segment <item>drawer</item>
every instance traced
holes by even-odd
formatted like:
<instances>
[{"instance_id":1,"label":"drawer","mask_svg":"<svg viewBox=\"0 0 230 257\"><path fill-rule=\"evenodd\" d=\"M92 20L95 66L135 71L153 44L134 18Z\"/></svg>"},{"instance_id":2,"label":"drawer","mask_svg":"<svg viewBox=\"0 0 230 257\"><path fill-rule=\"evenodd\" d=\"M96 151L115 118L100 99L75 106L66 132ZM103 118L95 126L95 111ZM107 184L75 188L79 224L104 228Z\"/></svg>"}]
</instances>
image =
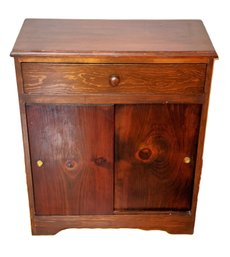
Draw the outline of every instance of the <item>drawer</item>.
<instances>
[{"instance_id":1,"label":"drawer","mask_svg":"<svg viewBox=\"0 0 230 257\"><path fill-rule=\"evenodd\" d=\"M24 92L28 94L68 95L73 94L107 94L111 93L116 94L139 94L143 93L164 94L198 94L203 93L204 87L206 68L206 64L85 64L43 63L22 63L22 72L24 84Z\"/></svg>"}]
</instances>

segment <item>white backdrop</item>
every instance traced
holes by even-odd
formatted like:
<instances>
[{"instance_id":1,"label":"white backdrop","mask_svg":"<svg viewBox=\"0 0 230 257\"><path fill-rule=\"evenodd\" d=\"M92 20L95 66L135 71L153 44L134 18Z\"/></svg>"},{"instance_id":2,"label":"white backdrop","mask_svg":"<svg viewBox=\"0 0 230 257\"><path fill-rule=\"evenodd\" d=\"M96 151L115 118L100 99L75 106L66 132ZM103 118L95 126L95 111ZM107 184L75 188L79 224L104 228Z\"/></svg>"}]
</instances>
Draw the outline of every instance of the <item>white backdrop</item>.
<instances>
[{"instance_id":1,"label":"white backdrop","mask_svg":"<svg viewBox=\"0 0 230 257\"><path fill-rule=\"evenodd\" d=\"M74 0L57 1L42 0L36 1L22 0L18 1L8 0L0 2L0 238L0 256L94 256L187 256L222 256L230 256L230 237L228 233L230 229L230 166L228 162L230 158L230 113L229 95L230 91L230 81L228 60L230 56L229 10L227 6L227 0L194 0L190 1L180 0L151 0L114 0L110 1L102 0ZM165 232L121 229L114 230L108 229L74 229L62 231L55 236L36 236L32 237L30 231L29 214L24 167L23 153L19 112L13 60L9 55L24 18L72 18L129 19L202 19L208 31L214 45L219 55L219 60L215 62L214 73L205 146L203 172L200 189L195 230L195 234L191 236L185 235L170 235Z\"/></svg>"}]
</instances>

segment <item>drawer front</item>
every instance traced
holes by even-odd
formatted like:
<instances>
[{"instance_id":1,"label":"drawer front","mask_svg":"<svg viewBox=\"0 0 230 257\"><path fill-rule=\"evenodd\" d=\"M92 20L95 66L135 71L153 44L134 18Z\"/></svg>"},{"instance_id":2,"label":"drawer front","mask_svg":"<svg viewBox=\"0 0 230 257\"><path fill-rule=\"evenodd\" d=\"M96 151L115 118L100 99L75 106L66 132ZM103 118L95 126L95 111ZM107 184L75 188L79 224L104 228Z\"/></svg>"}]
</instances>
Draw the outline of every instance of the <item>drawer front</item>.
<instances>
[{"instance_id":1,"label":"drawer front","mask_svg":"<svg viewBox=\"0 0 230 257\"><path fill-rule=\"evenodd\" d=\"M137 93L176 94L199 94L203 92L206 69L206 64L119 64L110 65L106 64L68 64L36 63L22 63L22 70L24 85L24 93L29 94L68 95L73 94L98 94L103 93L108 94L112 93L123 94Z\"/></svg>"}]
</instances>

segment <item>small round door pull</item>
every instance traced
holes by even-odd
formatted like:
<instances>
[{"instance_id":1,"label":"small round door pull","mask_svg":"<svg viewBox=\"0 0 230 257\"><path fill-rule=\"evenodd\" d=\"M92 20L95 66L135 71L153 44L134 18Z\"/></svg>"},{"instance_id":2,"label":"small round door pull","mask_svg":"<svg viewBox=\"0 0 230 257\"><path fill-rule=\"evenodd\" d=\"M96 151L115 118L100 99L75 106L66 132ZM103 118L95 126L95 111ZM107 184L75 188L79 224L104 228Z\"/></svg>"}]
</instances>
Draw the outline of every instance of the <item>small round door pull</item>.
<instances>
[{"instance_id":1,"label":"small round door pull","mask_svg":"<svg viewBox=\"0 0 230 257\"><path fill-rule=\"evenodd\" d=\"M114 87L119 85L120 81L120 77L117 75L111 75L109 79L110 85Z\"/></svg>"},{"instance_id":2,"label":"small round door pull","mask_svg":"<svg viewBox=\"0 0 230 257\"><path fill-rule=\"evenodd\" d=\"M185 164L189 164L191 162L191 158L186 156L185 158L184 156L184 162Z\"/></svg>"},{"instance_id":3,"label":"small round door pull","mask_svg":"<svg viewBox=\"0 0 230 257\"><path fill-rule=\"evenodd\" d=\"M38 160L37 163L37 165L39 168L43 166L43 161L42 160Z\"/></svg>"}]
</instances>

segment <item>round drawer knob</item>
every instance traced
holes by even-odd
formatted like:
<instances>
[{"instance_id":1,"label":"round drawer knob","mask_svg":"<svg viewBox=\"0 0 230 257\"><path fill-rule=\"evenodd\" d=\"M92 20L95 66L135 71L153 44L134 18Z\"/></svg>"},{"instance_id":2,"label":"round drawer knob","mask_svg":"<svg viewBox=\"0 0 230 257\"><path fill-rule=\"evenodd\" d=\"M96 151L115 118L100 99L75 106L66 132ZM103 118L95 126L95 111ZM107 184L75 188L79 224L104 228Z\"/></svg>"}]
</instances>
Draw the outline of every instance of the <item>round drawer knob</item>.
<instances>
[{"instance_id":1,"label":"round drawer knob","mask_svg":"<svg viewBox=\"0 0 230 257\"><path fill-rule=\"evenodd\" d=\"M114 87L119 85L120 81L120 79L118 75L111 75L109 79L109 81L110 85Z\"/></svg>"}]
</instances>

